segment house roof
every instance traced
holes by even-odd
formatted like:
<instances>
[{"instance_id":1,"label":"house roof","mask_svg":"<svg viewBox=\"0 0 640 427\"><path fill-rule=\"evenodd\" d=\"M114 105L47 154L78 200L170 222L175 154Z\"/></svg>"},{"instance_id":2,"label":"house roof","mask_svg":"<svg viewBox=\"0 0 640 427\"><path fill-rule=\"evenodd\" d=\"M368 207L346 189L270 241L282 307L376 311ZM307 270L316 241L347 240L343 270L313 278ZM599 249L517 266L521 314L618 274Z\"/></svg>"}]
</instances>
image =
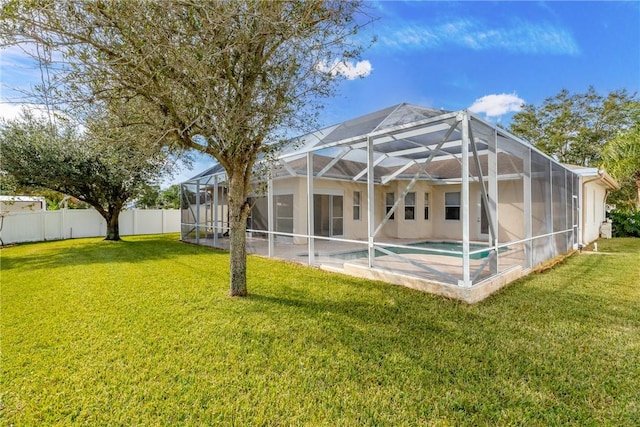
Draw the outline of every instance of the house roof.
<instances>
[{"instance_id":1,"label":"house roof","mask_svg":"<svg viewBox=\"0 0 640 427\"><path fill-rule=\"evenodd\" d=\"M289 162L302 157L307 151L314 151L319 148L326 148L325 152L319 154L330 158L335 157L336 151L330 149L346 140L366 140L366 136L376 132L382 132L386 130L439 117L451 112L418 106L406 103L402 103L374 112L291 139L282 149L279 157L290 157ZM426 142L424 136L421 141L398 141L391 147L386 147L387 151L399 149L411 149ZM211 167L194 176L188 181L225 172L224 168L216 161ZM347 155L343 160L362 163L366 158L355 150ZM430 140L437 139L438 135L431 135ZM386 164L393 164L393 161L387 161Z\"/></svg>"},{"instance_id":2,"label":"house roof","mask_svg":"<svg viewBox=\"0 0 640 427\"><path fill-rule=\"evenodd\" d=\"M277 164L271 169L275 176L306 176L306 153L313 153L314 175L355 181L366 180L369 144L373 146L374 180L382 183L419 175L421 179L442 180L459 180L462 173L461 161L463 133L467 132L473 143L468 148L476 152L480 168L472 161L469 165L469 174L476 177L488 175L487 158L490 145L495 146L498 164L496 172L503 177L524 172L523 158L529 150L538 151L529 144L467 112L451 112L402 103L306 134L288 141L277 156ZM224 173L224 169L218 163L194 177L190 181ZM466 126L461 125L463 117L470 117Z\"/></svg>"},{"instance_id":3,"label":"house roof","mask_svg":"<svg viewBox=\"0 0 640 427\"><path fill-rule=\"evenodd\" d=\"M0 202L40 202L44 203L45 202L45 198L40 196L14 196L0 195Z\"/></svg>"},{"instance_id":4,"label":"house roof","mask_svg":"<svg viewBox=\"0 0 640 427\"><path fill-rule=\"evenodd\" d=\"M366 163L348 160L342 160L338 162L333 162L333 158L326 156L318 155L314 155L313 160L314 171L317 175L321 170L323 178L343 179L348 178L350 180L368 167ZM288 166L289 170L287 170L280 164L276 165L273 170L273 177L278 177L290 175L290 171L294 171L298 175L302 176L306 175L307 165L306 158L300 158L288 162ZM392 173L394 169L382 167L377 167L374 172L374 179L379 180L384 176ZM359 179L365 181L366 177Z\"/></svg>"},{"instance_id":5,"label":"house roof","mask_svg":"<svg viewBox=\"0 0 640 427\"><path fill-rule=\"evenodd\" d=\"M585 178L593 178L593 181L598 181L603 186L612 190L618 189L620 188L620 184L604 170L598 168L578 166L576 165L564 165L583 178L583 181L586 181Z\"/></svg>"},{"instance_id":6,"label":"house roof","mask_svg":"<svg viewBox=\"0 0 640 427\"><path fill-rule=\"evenodd\" d=\"M402 125L404 125L426 119L440 116L449 111L431 109L405 103L401 103L363 116L346 121L336 126L332 127L332 130L317 143L316 146L343 140Z\"/></svg>"}]
</instances>

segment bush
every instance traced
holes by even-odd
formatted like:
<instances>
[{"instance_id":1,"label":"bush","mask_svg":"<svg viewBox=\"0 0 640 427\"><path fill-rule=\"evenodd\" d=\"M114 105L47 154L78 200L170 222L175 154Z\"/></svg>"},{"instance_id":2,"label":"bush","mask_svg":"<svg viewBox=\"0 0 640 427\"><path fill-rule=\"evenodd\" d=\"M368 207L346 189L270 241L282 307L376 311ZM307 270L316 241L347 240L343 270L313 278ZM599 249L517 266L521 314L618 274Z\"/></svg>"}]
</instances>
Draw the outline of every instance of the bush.
<instances>
[{"instance_id":1,"label":"bush","mask_svg":"<svg viewBox=\"0 0 640 427\"><path fill-rule=\"evenodd\" d=\"M640 210L629 211L621 210L616 210L609 212L608 216L612 221L612 231L614 237L640 237Z\"/></svg>"}]
</instances>

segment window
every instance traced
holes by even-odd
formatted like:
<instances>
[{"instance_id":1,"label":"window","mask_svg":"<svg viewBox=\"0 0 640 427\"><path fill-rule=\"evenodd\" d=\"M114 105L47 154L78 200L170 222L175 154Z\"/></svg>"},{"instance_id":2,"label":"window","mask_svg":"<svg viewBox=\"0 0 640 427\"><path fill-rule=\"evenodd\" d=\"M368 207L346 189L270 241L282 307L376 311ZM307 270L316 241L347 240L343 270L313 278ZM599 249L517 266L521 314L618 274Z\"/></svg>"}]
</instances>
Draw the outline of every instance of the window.
<instances>
[{"instance_id":1,"label":"window","mask_svg":"<svg viewBox=\"0 0 640 427\"><path fill-rule=\"evenodd\" d=\"M415 192L410 192L405 195L404 202L404 220L415 220Z\"/></svg>"},{"instance_id":2,"label":"window","mask_svg":"<svg viewBox=\"0 0 640 427\"><path fill-rule=\"evenodd\" d=\"M395 194L392 192L388 193L386 193L385 200L386 209L385 210L385 214L388 214L391 210L395 202ZM394 221L394 214L392 214L389 219Z\"/></svg>"},{"instance_id":3,"label":"window","mask_svg":"<svg viewBox=\"0 0 640 427\"><path fill-rule=\"evenodd\" d=\"M339 236L343 235L343 196L333 195L331 198L331 218L332 222L330 234L332 236Z\"/></svg>"},{"instance_id":4,"label":"window","mask_svg":"<svg viewBox=\"0 0 640 427\"><path fill-rule=\"evenodd\" d=\"M460 220L460 192L445 192L445 220Z\"/></svg>"},{"instance_id":5,"label":"window","mask_svg":"<svg viewBox=\"0 0 640 427\"><path fill-rule=\"evenodd\" d=\"M424 196L424 219L427 220L429 219L429 193L425 193Z\"/></svg>"},{"instance_id":6,"label":"window","mask_svg":"<svg viewBox=\"0 0 640 427\"><path fill-rule=\"evenodd\" d=\"M360 220L361 218L360 210L361 206L361 195L360 191L354 191L353 194L353 220Z\"/></svg>"},{"instance_id":7,"label":"window","mask_svg":"<svg viewBox=\"0 0 640 427\"><path fill-rule=\"evenodd\" d=\"M317 236L339 236L343 235L343 222L344 218L343 205L343 195L314 194L314 234Z\"/></svg>"},{"instance_id":8,"label":"window","mask_svg":"<svg viewBox=\"0 0 640 427\"><path fill-rule=\"evenodd\" d=\"M287 195L278 195L274 197L276 222L276 231L278 232L293 233L293 214L294 210L293 201L293 197L292 193Z\"/></svg>"}]
</instances>

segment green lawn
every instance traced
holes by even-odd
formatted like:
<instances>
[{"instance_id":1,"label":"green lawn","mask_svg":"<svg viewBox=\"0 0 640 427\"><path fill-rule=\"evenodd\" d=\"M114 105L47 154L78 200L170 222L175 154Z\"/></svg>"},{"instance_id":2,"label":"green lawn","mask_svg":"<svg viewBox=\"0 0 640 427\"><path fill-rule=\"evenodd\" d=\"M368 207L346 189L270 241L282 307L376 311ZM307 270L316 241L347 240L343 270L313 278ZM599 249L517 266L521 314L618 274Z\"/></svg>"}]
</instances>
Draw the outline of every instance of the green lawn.
<instances>
[{"instance_id":1,"label":"green lawn","mask_svg":"<svg viewBox=\"0 0 640 427\"><path fill-rule=\"evenodd\" d=\"M387 425L637 425L640 418L640 239L617 239L599 242L600 253L575 255L552 270L519 280L484 302L471 306L396 286L352 278L278 261L249 257L249 298L228 298L228 254L178 242L176 235L128 237L122 242L83 239L23 245L1 249L1 423L5 425L323 425L334 426Z\"/></svg>"}]
</instances>

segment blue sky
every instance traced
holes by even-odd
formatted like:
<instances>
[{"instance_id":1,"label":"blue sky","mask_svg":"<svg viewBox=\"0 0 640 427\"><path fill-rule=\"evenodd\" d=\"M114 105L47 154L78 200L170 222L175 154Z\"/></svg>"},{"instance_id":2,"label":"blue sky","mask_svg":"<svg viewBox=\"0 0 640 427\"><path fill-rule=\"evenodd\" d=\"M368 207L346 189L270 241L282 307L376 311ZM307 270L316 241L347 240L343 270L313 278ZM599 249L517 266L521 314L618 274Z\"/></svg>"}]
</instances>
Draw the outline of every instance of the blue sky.
<instances>
[{"instance_id":1,"label":"blue sky","mask_svg":"<svg viewBox=\"0 0 640 427\"><path fill-rule=\"evenodd\" d=\"M328 100L321 117L321 125L330 125L402 102L449 110L471 109L491 122L507 125L521 103L538 105L564 88L572 92L585 92L591 84L602 95L617 89L640 92L640 2L461 2L377 1L367 3L372 14L379 18L360 35L366 39L375 34L378 41L363 53L360 64L352 63L342 67L342 72L353 78L357 73L363 76L341 81L337 96ZM7 50L0 56L2 86L0 116L13 116L16 106L6 102L16 97L9 88L38 83L39 71L22 67L19 51ZM208 160L200 159L195 163L194 171L182 171L173 181L180 181L206 167Z\"/></svg>"},{"instance_id":2,"label":"blue sky","mask_svg":"<svg viewBox=\"0 0 640 427\"><path fill-rule=\"evenodd\" d=\"M402 102L450 110L469 109L477 100L488 97L475 111L492 121L507 124L519 104L514 98L535 106L564 88L572 92L584 92L592 84L600 94L623 88L633 92L640 91L640 2L394 2L381 1L369 3L379 18L369 30L377 35L378 40L361 58L369 62L371 69L368 76L341 82L341 93L329 102L323 118L329 124Z\"/></svg>"}]
</instances>

